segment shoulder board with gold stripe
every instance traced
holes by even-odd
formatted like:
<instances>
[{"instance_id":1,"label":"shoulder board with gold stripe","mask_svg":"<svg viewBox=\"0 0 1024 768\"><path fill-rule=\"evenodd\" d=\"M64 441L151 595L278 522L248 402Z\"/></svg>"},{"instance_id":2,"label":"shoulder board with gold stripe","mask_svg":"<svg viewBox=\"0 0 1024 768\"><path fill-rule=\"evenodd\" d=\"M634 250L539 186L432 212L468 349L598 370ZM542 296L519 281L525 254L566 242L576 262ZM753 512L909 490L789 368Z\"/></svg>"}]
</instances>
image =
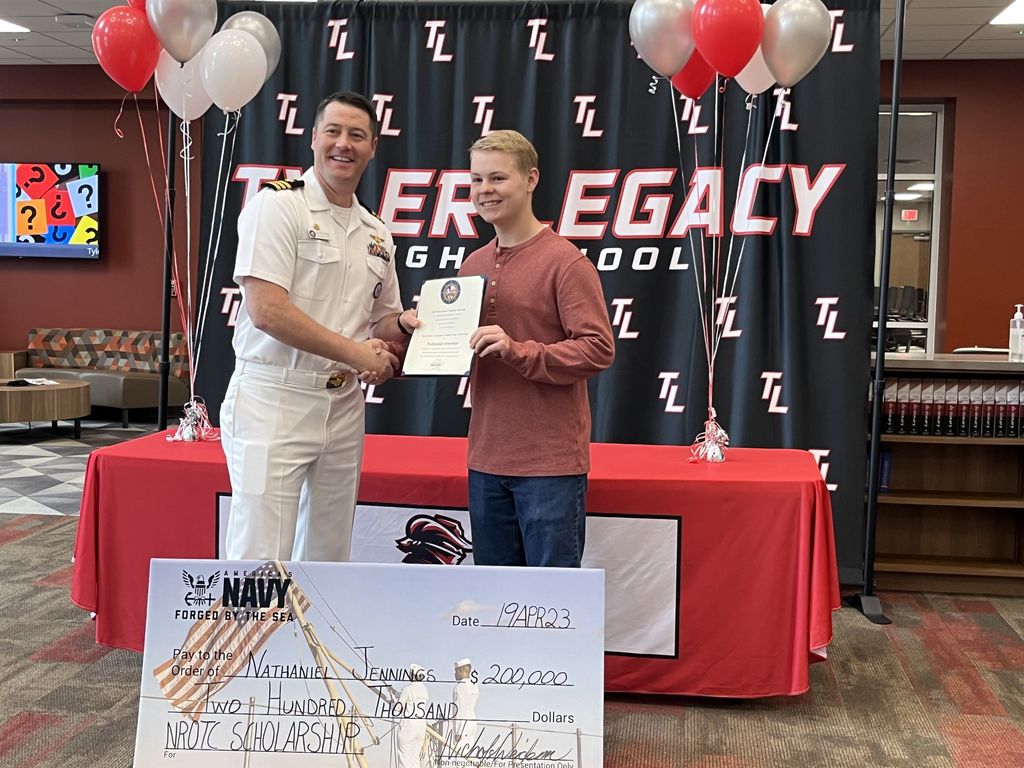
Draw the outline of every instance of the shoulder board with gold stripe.
<instances>
[{"instance_id":1,"label":"shoulder board with gold stripe","mask_svg":"<svg viewBox=\"0 0 1024 768\"><path fill-rule=\"evenodd\" d=\"M290 190L299 189L304 186L304 181L301 179L282 179L280 180L266 181L261 184L260 188L266 188L280 191L281 190Z\"/></svg>"},{"instance_id":2,"label":"shoulder board with gold stripe","mask_svg":"<svg viewBox=\"0 0 1024 768\"><path fill-rule=\"evenodd\" d=\"M382 218L377 212L367 208L366 210L376 219L386 226L385 222Z\"/></svg>"}]
</instances>

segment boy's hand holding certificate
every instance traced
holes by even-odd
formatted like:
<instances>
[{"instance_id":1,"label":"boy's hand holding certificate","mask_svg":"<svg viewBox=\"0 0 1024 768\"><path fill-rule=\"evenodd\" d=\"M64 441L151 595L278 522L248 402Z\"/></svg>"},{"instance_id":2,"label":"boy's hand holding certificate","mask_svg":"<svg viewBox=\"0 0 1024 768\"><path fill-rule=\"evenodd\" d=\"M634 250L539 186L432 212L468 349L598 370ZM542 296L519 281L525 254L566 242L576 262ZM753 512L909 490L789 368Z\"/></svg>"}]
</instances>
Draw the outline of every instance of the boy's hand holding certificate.
<instances>
[{"instance_id":1,"label":"boy's hand holding certificate","mask_svg":"<svg viewBox=\"0 0 1024 768\"><path fill-rule=\"evenodd\" d=\"M404 375L461 376L469 375L474 352L469 342L479 324L486 282L486 276L470 276L459 278L444 278L425 281L421 289L417 313L420 324L412 333L403 368Z\"/></svg>"}]
</instances>

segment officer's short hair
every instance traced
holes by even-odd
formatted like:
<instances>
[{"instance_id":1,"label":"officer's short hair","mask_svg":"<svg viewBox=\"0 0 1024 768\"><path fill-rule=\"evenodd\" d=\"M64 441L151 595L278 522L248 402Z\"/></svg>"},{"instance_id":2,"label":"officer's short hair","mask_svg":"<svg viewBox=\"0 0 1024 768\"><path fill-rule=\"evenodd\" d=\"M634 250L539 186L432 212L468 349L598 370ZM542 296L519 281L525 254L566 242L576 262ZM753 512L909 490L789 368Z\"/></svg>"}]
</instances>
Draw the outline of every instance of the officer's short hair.
<instances>
[{"instance_id":1,"label":"officer's short hair","mask_svg":"<svg viewBox=\"0 0 1024 768\"><path fill-rule=\"evenodd\" d=\"M507 153L513 156L517 167L526 177L531 169L540 167L537 151L529 140L519 132L505 129L492 132L476 141L469 149L470 156L475 151L498 151Z\"/></svg>"},{"instance_id":2,"label":"officer's short hair","mask_svg":"<svg viewBox=\"0 0 1024 768\"><path fill-rule=\"evenodd\" d=\"M322 99L317 108L314 122L314 126L318 126L328 105L335 102L351 106L365 111L369 118L373 138L379 138L379 126L376 113L370 101L361 94L349 91L340 91L331 94Z\"/></svg>"}]
</instances>

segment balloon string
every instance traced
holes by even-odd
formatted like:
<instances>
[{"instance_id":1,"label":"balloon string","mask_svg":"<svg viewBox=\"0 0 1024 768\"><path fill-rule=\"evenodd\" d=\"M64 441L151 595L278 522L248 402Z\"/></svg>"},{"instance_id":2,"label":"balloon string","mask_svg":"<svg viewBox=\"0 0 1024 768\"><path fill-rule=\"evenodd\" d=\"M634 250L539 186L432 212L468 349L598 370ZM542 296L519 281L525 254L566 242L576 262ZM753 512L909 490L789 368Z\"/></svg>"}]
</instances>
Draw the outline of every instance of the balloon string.
<instances>
[{"instance_id":1,"label":"balloon string","mask_svg":"<svg viewBox=\"0 0 1024 768\"><path fill-rule=\"evenodd\" d=\"M224 175L225 154L227 147L226 137L228 133L230 118L229 112L225 112L225 121L224 130L218 133L222 140L216 175L216 180L212 204L210 209L213 213L211 219L208 240L204 256L204 266L203 279L204 283L211 268L210 263L212 259L215 227L215 218L221 193L221 182ZM223 193L226 195L226 188ZM199 303L202 304L202 298Z\"/></svg>"},{"instance_id":2,"label":"balloon string","mask_svg":"<svg viewBox=\"0 0 1024 768\"><path fill-rule=\"evenodd\" d=\"M126 92L122 100L118 114L115 119L113 125L113 129L116 136L120 139L124 139L125 135L123 131L120 128L118 124L123 115L125 102L130 95L134 95Z\"/></svg>"},{"instance_id":3,"label":"balloon string","mask_svg":"<svg viewBox=\"0 0 1024 768\"><path fill-rule=\"evenodd\" d=\"M188 308L187 316L190 329L195 320L192 303L193 291L193 284L191 250L192 246L191 209L191 156L187 154L183 156L183 170L186 228L186 276L187 294L186 301ZM193 342L189 346L189 358L190 362L189 375L190 391L193 402L195 398L195 383L198 354L191 331L187 335ZM182 119L181 126L183 137L183 152L185 144L190 144L190 130L188 122Z\"/></svg>"},{"instance_id":4,"label":"balloon string","mask_svg":"<svg viewBox=\"0 0 1024 768\"><path fill-rule=\"evenodd\" d=\"M734 215L739 202L739 197L741 189L741 183L745 169L754 111L752 99L757 99L752 95L747 98L748 118L742 155L737 176L736 194L733 206ZM729 282L730 270L735 239L735 233L730 226L729 244L723 281L723 297L731 297L733 293L724 291ZM714 340L712 352L712 362L716 359L725 325L724 323L717 323L714 329Z\"/></svg>"},{"instance_id":5,"label":"balloon string","mask_svg":"<svg viewBox=\"0 0 1024 768\"><path fill-rule=\"evenodd\" d=\"M204 295L201 297L198 314L199 327L196 357L196 365L198 366L202 349L202 340L212 288L214 273L214 269L219 253L219 246L222 238L222 234L227 192L227 185L230 178L237 137L237 126L240 121L241 109L232 113L234 120L233 125L228 126L225 132L225 142L228 132L232 137L227 166L223 169L224 183L219 212L215 211L217 223L217 235L212 254L208 259L206 266L206 275L204 279ZM211 231L214 224L211 220Z\"/></svg>"},{"instance_id":6,"label":"balloon string","mask_svg":"<svg viewBox=\"0 0 1024 768\"><path fill-rule=\"evenodd\" d=\"M697 269L696 258L696 248L693 241L694 227L688 227L687 233L690 246L691 262L693 266L692 272L694 276L698 303L699 315L701 319L707 359L710 364L708 353L706 318L706 313L703 301L703 294ZM682 140L679 125L680 121L676 105L677 96L673 87L668 89L672 105L673 119L676 136L676 146L684 197L687 191L686 177L683 158ZM694 155L696 161L697 153L696 134L694 134ZM695 168L699 166L695 161Z\"/></svg>"},{"instance_id":7,"label":"balloon string","mask_svg":"<svg viewBox=\"0 0 1024 768\"><path fill-rule=\"evenodd\" d=\"M134 101L140 128L140 133L143 145L146 162L149 174L155 207L160 224L165 224L165 218L164 214L161 210L159 196L156 188L154 171L152 167L144 125L137 98L133 98Z\"/></svg>"},{"instance_id":8,"label":"balloon string","mask_svg":"<svg viewBox=\"0 0 1024 768\"><path fill-rule=\"evenodd\" d=\"M728 295L733 295L739 272L742 263L746 244L750 238L743 238L741 242L740 250L730 286ZM773 131L778 118L779 112L777 108L773 113L773 115L765 142L765 146L761 161L761 166L764 165L770 146L770 142Z\"/></svg>"},{"instance_id":9,"label":"balloon string","mask_svg":"<svg viewBox=\"0 0 1024 768\"><path fill-rule=\"evenodd\" d=\"M138 117L146 162L149 174L155 207L158 218L162 226L162 231L166 232L167 220L166 216L170 214L170 196L168 179L166 170L163 172L166 208L161 210L160 201L155 182L155 173L151 164L146 133L137 98L134 98L135 104ZM176 254L172 248L172 270L177 281ZM182 314L180 291L178 291L179 314ZM164 168L166 169L166 159L161 146L161 156L165 160ZM184 317L181 318L184 324ZM169 343L169 339L164 342Z\"/></svg>"}]
</instances>

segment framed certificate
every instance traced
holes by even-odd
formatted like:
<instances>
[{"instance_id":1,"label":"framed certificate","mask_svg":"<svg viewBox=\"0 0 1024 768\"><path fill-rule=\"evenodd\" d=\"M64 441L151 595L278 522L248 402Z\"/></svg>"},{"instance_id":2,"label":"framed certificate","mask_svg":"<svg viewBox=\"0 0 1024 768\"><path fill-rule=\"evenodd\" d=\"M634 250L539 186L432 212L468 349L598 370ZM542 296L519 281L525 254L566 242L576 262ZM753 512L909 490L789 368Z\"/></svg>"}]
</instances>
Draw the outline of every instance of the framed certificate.
<instances>
[{"instance_id":1,"label":"framed certificate","mask_svg":"<svg viewBox=\"0 0 1024 768\"><path fill-rule=\"evenodd\" d=\"M468 341L479 325L487 277L478 275L458 278L444 278L425 281L420 291L418 315L421 324L413 332L403 366L403 374L409 376L464 376L469 374L474 352Z\"/></svg>"}]
</instances>

